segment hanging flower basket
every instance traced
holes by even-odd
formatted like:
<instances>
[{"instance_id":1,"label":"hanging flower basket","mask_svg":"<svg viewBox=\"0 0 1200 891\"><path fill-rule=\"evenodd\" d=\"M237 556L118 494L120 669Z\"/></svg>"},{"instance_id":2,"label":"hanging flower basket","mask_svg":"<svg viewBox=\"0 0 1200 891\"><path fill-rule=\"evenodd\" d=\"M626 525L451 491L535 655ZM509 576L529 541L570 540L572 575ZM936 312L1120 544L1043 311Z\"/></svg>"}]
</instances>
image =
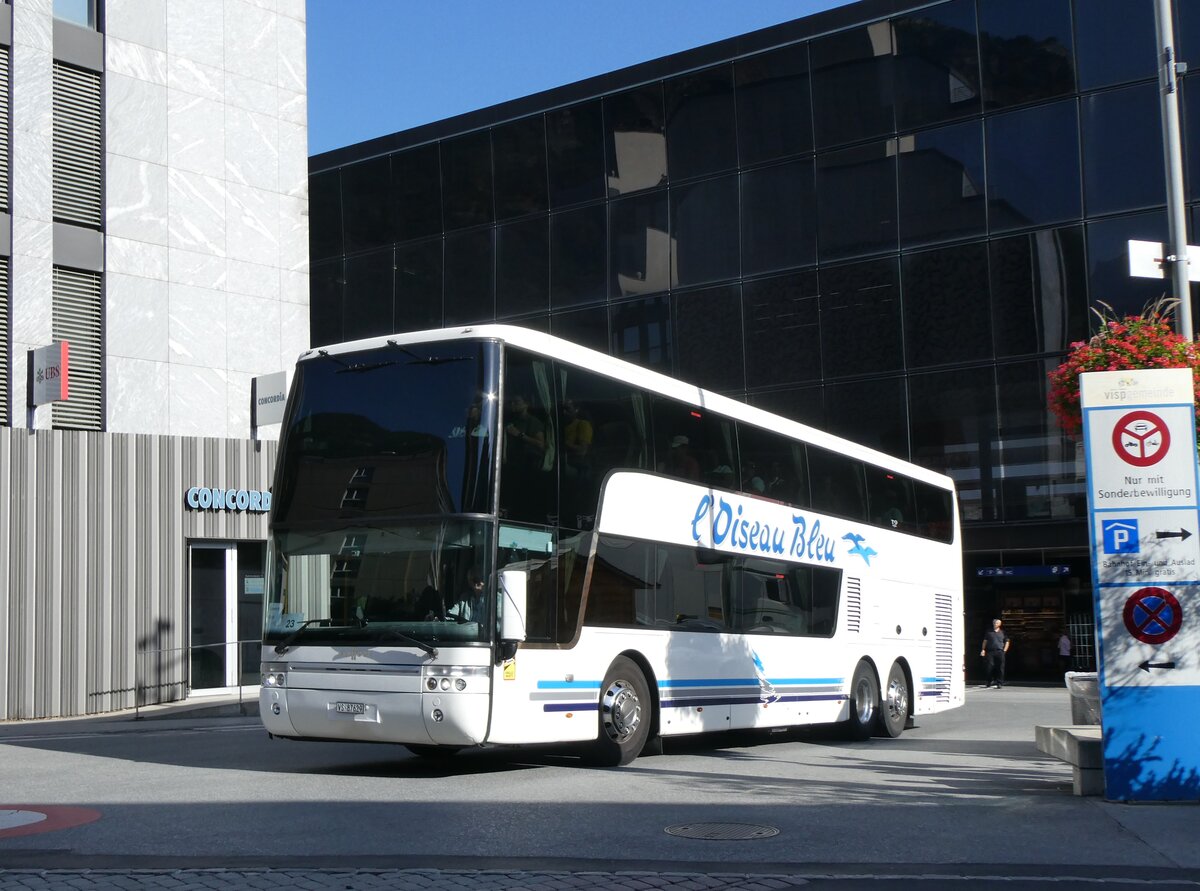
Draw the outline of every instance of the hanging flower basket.
<instances>
[{"instance_id":1,"label":"hanging flower basket","mask_svg":"<svg viewBox=\"0 0 1200 891\"><path fill-rule=\"evenodd\" d=\"M1100 321L1099 330L1089 340L1072 343L1068 355L1058 368L1049 373L1050 392L1048 398L1049 408L1066 434L1075 438L1082 430L1079 375L1085 372L1167 368L1192 368L1194 387L1200 376L1195 373L1200 367L1200 345L1175 333L1172 313L1179 301L1162 297L1146 305L1141 314L1117 318L1111 306L1101 303L1101 309L1092 309ZM1200 391L1197 391L1198 422L1200 420Z\"/></svg>"}]
</instances>

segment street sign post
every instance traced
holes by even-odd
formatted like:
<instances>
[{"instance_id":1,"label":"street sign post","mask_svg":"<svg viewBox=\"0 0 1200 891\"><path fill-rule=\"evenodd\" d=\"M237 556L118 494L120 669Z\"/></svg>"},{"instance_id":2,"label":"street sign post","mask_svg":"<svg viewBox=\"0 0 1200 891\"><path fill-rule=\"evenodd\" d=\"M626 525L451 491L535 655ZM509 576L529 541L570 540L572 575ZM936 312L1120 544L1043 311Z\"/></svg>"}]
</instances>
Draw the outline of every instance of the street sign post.
<instances>
[{"instance_id":1,"label":"street sign post","mask_svg":"<svg viewBox=\"0 0 1200 891\"><path fill-rule=\"evenodd\" d=\"M1186 368L1085 373L1080 378L1088 477L1089 511L1103 729L1106 798L1129 801L1200 800L1200 632L1200 472L1197 456L1192 370Z\"/></svg>"}]
</instances>

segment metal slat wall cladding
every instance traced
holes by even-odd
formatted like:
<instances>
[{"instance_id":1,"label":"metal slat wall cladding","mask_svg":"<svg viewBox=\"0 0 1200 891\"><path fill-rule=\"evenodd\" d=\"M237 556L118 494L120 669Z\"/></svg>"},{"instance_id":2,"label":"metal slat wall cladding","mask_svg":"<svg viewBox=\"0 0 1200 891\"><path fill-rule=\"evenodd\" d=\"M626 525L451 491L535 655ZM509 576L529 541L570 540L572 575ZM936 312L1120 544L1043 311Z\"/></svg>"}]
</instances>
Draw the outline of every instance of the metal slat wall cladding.
<instances>
[{"instance_id":1,"label":"metal slat wall cladding","mask_svg":"<svg viewBox=\"0 0 1200 891\"><path fill-rule=\"evenodd\" d=\"M53 267L52 335L54 340L66 340L69 344L68 400L52 405L52 422L55 428L89 430L102 430L102 402L101 277L98 273Z\"/></svg>"},{"instance_id":2,"label":"metal slat wall cladding","mask_svg":"<svg viewBox=\"0 0 1200 891\"><path fill-rule=\"evenodd\" d=\"M10 124L10 48L0 46L0 209L10 209L10 185L9 166L10 144L9 128Z\"/></svg>"},{"instance_id":3,"label":"metal slat wall cladding","mask_svg":"<svg viewBox=\"0 0 1200 891\"><path fill-rule=\"evenodd\" d=\"M101 123L101 82L100 73L78 69L55 60L53 74L53 215L56 220L97 228L101 227L101 190L102 168Z\"/></svg>"},{"instance_id":4,"label":"metal slat wall cladding","mask_svg":"<svg viewBox=\"0 0 1200 891\"><path fill-rule=\"evenodd\" d=\"M0 256L0 426L7 426L10 422L10 396L9 392L10 368L9 346L10 342L9 307L9 274L10 258Z\"/></svg>"},{"instance_id":5,"label":"metal slat wall cladding","mask_svg":"<svg viewBox=\"0 0 1200 891\"><path fill-rule=\"evenodd\" d=\"M0 428L0 721L96 714L161 700L154 690L137 702L139 652L186 647L190 641L187 543L194 540L264 541L267 533L267 514L187 510L184 496L191 485L267 490L276 461L276 443L74 431ZM185 695L187 658L175 658L156 689L176 698Z\"/></svg>"}]
</instances>

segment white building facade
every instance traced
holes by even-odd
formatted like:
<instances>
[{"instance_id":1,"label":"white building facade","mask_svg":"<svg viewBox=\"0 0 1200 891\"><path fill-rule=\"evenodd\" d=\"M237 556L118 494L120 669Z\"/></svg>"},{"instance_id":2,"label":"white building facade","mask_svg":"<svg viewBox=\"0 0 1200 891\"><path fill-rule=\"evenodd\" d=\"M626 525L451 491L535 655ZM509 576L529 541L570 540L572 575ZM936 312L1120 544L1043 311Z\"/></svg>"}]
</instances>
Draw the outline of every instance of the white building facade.
<instances>
[{"instance_id":1,"label":"white building facade","mask_svg":"<svg viewBox=\"0 0 1200 891\"><path fill-rule=\"evenodd\" d=\"M0 127L7 142L0 149L0 545L0 721L95 713L257 682L257 647L237 644L258 637L266 525L260 494L270 489L277 425L251 439L251 380L289 368L309 343L305 6L300 0L14 0L0 5ZM27 352L65 339L69 345L69 399L31 409L27 405Z\"/></svg>"}]
</instances>

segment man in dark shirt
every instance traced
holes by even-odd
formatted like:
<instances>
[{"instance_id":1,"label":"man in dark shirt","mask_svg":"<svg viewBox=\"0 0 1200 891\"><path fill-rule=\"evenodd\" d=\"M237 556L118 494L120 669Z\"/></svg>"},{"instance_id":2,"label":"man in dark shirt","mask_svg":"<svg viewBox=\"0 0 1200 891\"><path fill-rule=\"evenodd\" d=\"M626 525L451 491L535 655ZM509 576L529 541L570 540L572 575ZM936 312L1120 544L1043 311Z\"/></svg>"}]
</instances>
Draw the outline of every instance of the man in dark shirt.
<instances>
[{"instance_id":1,"label":"man in dark shirt","mask_svg":"<svg viewBox=\"0 0 1200 891\"><path fill-rule=\"evenodd\" d=\"M991 687L994 682L997 688L1003 687L1005 674L1005 657L1010 645L1010 639L1002 629L1002 621L998 618L993 620L993 629L985 634L981 648L981 656L985 658L987 667L987 682L984 687Z\"/></svg>"}]
</instances>

